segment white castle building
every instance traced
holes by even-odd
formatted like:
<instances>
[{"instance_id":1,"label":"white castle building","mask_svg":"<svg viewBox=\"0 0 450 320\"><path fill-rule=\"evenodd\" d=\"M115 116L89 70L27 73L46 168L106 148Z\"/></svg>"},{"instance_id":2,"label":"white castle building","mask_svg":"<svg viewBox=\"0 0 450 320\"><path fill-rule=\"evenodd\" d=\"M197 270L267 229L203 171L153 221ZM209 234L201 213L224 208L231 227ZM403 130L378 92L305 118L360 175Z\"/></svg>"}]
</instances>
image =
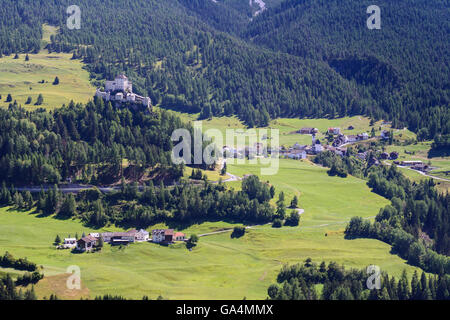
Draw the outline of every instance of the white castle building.
<instances>
[{"instance_id":1,"label":"white castle building","mask_svg":"<svg viewBox=\"0 0 450 320\"><path fill-rule=\"evenodd\" d=\"M98 88L95 95L102 98L107 101L123 103L130 102L128 103L140 104L150 109L151 107L151 99L148 97L143 97L133 93L132 87L132 83L123 73L115 78L115 80L105 82L105 91L103 92Z\"/></svg>"}]
</instances>

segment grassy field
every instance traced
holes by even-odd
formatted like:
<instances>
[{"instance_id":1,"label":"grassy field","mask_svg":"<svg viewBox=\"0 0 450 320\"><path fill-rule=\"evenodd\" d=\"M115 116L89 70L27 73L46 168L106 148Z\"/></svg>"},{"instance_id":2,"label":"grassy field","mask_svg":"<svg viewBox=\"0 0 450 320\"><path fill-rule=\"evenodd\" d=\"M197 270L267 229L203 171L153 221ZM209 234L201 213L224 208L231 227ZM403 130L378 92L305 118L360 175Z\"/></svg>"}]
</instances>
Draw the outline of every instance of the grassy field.
<instances>
[{"instance_id":1,"label":"grassy field","mask_svg":"<svg viewBox=\"0 0 450 320\"><path fill-rule=\"evenodd\" d=\"M389 202L370 192L364 181L351 177L344 179L328 176L324 169L305 162L282 159L279 174L272 177L262 177L280 190L285 190L288 202L294 194L300 195L300 206L306 210L302 217L300 227L276 229L266 226L255 226L241 239L231 239L229 233L220 234L201 238L198 247L191 252L180 245L168 248L148 243L134 244L122 250L106 245L101 253L72 254L68 251L57 251L51 246L56 234L63 236L92 232L75 220L60 220L50 217L41 218L26 212L19 212L5 208L0 209L0 251L9 251L17 257L26 257L44 267L46 278L36 286L39 297L48 296L53 292L66 299L73 299L110 293L138 299L145 295L154 298L160 295L170 299L241 299L245 296L250 299L265 299L268 285L274 282L281 266L286 263L298 263L310 257L317 261L336 261L350 267L364 267L373 263L397 277L405 267L410 273L415 269L390 252L390 246L379 241L367 239L345 240L343 234L346 223L351 217L357 215L369 218L375 216L380 208ZM66 269L72 265L80 266L83 289L76 292L68 291L64 285L67 278ZM233 226L224 222L208 222L200 225L195 225L183 230L187 235L205 233ZM229 165L229 172L239 174L251 172L258 173L257 167L235 166ZM232 182L230 186L240 188L240 182ZM153 226L159 228L165 225Z\"/></svg>"},{"instance_id":2,"label":"grassy field","mask_svg":"<svg viewBox=\"0 0 450 320\"><path fill-rule=\"evenodd\" d=\"M302 225L306 227L325 224L336 225L341 229L352 216L373 217L378 213L379 209L389 203L389 201L372 193L366 185L365 181L350 176L345 179L337 177L331 177L326 173L327 169L317 166L306 160L300 161L284 159L280 159L280 167L278 173L272 176L261 176L262 181L267 181L275 187L278 193L282 191L285 193L287 205L295 195L299 197L300 207L306 210L302 218ZM260 167L253 165L236 165L228 164L228 171L233 174L240 176L247 173L260 175Z\"/></svg>"},{"instance_id":3,"label":"grassy field","mask_svg":"<svg viewBox=\"0 0 450 320\"><path fill-rule=\"evenodd\" d=\"M228 175L221 175L220 172L219 168L215 168L217 169L215 171L209 170L200 170L202 171L202 175L207 175L208 180L213 182L217 182L221 179L224 181L230 178L230 176ZM188 167L185 167L183 178L188 178L191 176L192 172L192 168Z\"/></svg>"},{"instance_id":4,"label":"grassy field","mask_svg":"<svg viewBox=\"0 0 450 320\"><path fill-rule=\"evenodd\" d=\"M13 101L15 100L25 108L31 110L41 107L52 109L60 107L64 104L68 104L72 100L76 102L85 103L91 99L95 93L95 88L90 84L88 72L84 69L81 61L77 60L71 60L72 55L63 53L53 53L49 54L47 50L42 50L37 54L29 54L30 61L25 61L25 54L21 54L18 59L14 59L14 55L6 56L0 59L0 95L3 97L0 100L0 107L7 107L11 103L6 101L7 95L11 94ZM43 47L50 40L50 36L58 30L53 27L44 25ZM38 95L43 94L44 102L40 107L35 105ZM56 75L59 79L59 85L52 85ZM32 98L31 104L25 104L28 97ZM42 81L43 79L45 83L38 83Z\"/></svg>"}]
</instances>

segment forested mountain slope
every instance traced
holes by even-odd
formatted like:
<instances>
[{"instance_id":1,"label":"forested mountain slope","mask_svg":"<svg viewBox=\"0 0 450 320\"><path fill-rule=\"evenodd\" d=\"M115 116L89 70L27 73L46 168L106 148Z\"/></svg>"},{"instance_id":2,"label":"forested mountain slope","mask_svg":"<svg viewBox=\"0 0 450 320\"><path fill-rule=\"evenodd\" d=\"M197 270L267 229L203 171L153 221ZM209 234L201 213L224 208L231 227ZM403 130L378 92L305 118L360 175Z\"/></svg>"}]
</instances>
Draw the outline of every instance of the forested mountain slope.
<instances>
[{"instance_id":1,"label":"forested mountain slope","mask_svg":"<svg viewBox=\"0 0 450 320\"><path fill-rule=\"evenodd\" d=\"M382 30L368 30L366 25L368 2L352 0L338 1L312 1L308 0L266 1L267 9L255 16L256 8L247 1L227 0L167 0L163 1L147 0L78 0L82 13L82 30L68 30L66 25L68 1L45 0L31 3L21 0L0 0L0 43L3 54L39 50L41 33L40 26L44 22L61 27L59 34L51 39L50 50L74 52L74 58L80 58L86 62L93 77L100 81L124 71L133 79L137 93L149 94L155 104L188 112L201 112L202 117L236 114L250 126L267 125L270 118L282 116L293 117L332 117L353 114L366 114L378 118L392 119L397 127L407 125L414 131L424 128L423 136L432 138L437 133L449 133L449 37L450 33L448 1L411 0L398 2L379 1L382 12Z\"/></svg>"},{"instance_id":2,"label":"forested mountain slope","mask_svg":"<svg viewBox=\"0 0 450 320\"><path fill-rule=\"evenodd\" d=\"M341 0L337 1L331 0L310 1L306 0L287 0L275 9L266 11L252 22L245 34L253 42L281 52L285 52L296 56L325 61L343 77L356 82L364 90L369 92L381 110L389 114L397 125L407 123L412 130L416 131L421 128L428 128L430 136L442 130L448 131L448 109L450 102L450 67L449 63L450 49L450 1L430 1L420 0L398 1L378 1L377 5L381 8L381 30L369 30L366 26L366 9L373 2L365 1Z\"/></svg>"}]
</instances>

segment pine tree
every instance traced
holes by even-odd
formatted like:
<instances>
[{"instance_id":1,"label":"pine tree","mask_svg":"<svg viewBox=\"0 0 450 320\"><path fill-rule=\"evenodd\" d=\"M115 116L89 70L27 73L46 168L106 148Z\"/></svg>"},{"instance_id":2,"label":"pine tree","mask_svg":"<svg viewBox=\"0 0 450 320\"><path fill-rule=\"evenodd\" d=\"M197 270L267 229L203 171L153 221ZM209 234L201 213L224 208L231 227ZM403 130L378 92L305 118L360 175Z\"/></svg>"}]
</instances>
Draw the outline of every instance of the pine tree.
<instances>
[{"instance_id":1,"label":"pine tree","mask_svg":"<svg viewBox=\"0 0 450 320\"><path fill-rule=\"evenodd\" d=\"M417 272L415 269L411 282L411 299L416 300L420 299L421 292L422 290L419 281Z\"/></svg>"},{"instance_id":2,"label":"pine tree","mask_svg":"<svg viewBox=\"0 0 450 320\"><path fill-rule=\"evenodd\" d=\"M74 194L69 194L64 200L63 205L62 203L61 208L59 214L66 217L73 217L76 213L76 201L74 196L72 195Z\"/></svg>"},{"instance_id":3,"label":"pine tree","mask_svg":"<svg viewBox=\"0 0 450 320\"><path fill-rule=\"evenodd\" d=\"M102 236L99 237L101 238L99 238L97 246L100 248L103 248L104 244L104 241Z\"/></svg>"},{"instance_id":4,"label":"pine tree","mask_svg":"<svg viewBox=\"0 0 450 320\"><path fill-rule=\"evenodd\" d=\"M291 202L290 207L293 208L297 208L298 206L298 197L296 196L295 195Z\"/></svg>"},{"instance_id":5,"label":"pine tree","mask_svg":"<svg viewBox=\"0 0 450 320\"><path fill-rule=\"evenodd\" d=\"M410 297L410 292L409 283L407 277L406 270L403 270L401 278L399 281L398 286L398 293L397 293L399 301L400 300L408 300Z\"/></svg>"},{"instance_id":6,"label":"pine tree","mask_svg":"<svg viewBox=\"0 0 450 320\"><path fill-rule=\"evenodd\" d=\"M35 105L42 105L44 100L42 93L41 95L40 93L37 99L37 101Z\"/></svg>"},{"instance_id":7,"label":"pine tree","mask_svg":"<svg viewBox=\"0 0 450 320\"><path fill-rule=\"evenodd\" d=\"M54 244L57 245L61 244L61 239L59 235L57 235L54 241Z\"/></svg>"},{"instance_id":8,"label":"pine tree","mask_svg":"<svg viewBox=\"0 0 450 320\"><path fill-rule=\"evenodd\" d=\"M37 297L35 293L34 286L34 284L31 289L26 291L24 299L27 300L37 300Z\"/></svg>"},{"instance_id":9,"label":"pine tree","mask_svg":"<svg viewBox=\"0 0 450 320\"><path fill-rule=\"evenodd\" d=\"M225 161L224 164L222 168L221 173L222 176L226 175L227 169L227 164Z\"/></svg>"},{"instance_id":10,"label":"pine tree","mask_svg":"<svg viewBox=\"0 0 450 320\"><path fill-rule=\"evenodd\" d=\"M277 216L280 220L284 220L285 219L286 211L286 206L284 202L285 198L284 196L284 192L282 191L279 196L279 198L277 202Z\"/></svg>"}]
</instances>

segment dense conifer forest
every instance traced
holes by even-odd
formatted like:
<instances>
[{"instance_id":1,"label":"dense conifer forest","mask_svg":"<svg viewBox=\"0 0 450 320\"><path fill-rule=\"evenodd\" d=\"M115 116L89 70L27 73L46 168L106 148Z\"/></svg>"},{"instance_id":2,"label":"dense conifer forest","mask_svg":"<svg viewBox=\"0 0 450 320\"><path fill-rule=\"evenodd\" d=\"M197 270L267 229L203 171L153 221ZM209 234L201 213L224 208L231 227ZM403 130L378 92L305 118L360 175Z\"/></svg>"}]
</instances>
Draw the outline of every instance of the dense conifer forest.
<instances>
[{"instance_id":1,"label":"dense conifer forest","mask_svg":"<svg viewBox=\"0 0 450 320\"><path fill-rule=\"evenodd\" d=\"M86 105L72 103L68 106L49 113L42 109L30 112L12 103L8 109L0 109L0 125L3 129L0 133L0 164L3 169L0 175L0 180L14 185L29 185L56 184L69 180L102 185L119 182L122 176L137 181L151 172L162 180L175 180L183 175L183 165L173 165L171 158L171 152L174 144L171 140L171 134L176 129L185 127L193 133L192 127L184 125L179 119L164 111L152 114L146 114L126 107L116 108L100 99L96 99ZM128 163L127 167L122 166L125 158Z\"/></svg>"},{"instance_id":2,"label":"dense conifer forest","mask_svg":"<svg viewBox=\"0 0 450 320\"><path fill-rule=\"evenodd\" d=\"M236 114L250 126L264 126L272 118L281 116L294 117L332 117L355 114L365 114L377 119L384 118L393 121L395 127L407 127L430 139L441 133L449 133L449 58L450 10L447 1L410 0L406 1L381 1L377 4L382 8L382 30L369 30L366 25L368 1L310 1L306 0L266 1L270 8L252 19L255 9L238 1L182 0L132 0L119 1L81 0L82 30L68 30L66 25L68 1L45 1L1 0L0 19L5 22L0 29L0 47L3 54L38 51L42 34L41 24L45 22L60 27L59 34L51 37L50 50L72 52L74 57L87 63L94 81L99 85L104 78L111 78L123 70L133 79L137 92L151 97L154 104L189 112L202 112L203 116Z\"/></svg>"}]
</instances>

